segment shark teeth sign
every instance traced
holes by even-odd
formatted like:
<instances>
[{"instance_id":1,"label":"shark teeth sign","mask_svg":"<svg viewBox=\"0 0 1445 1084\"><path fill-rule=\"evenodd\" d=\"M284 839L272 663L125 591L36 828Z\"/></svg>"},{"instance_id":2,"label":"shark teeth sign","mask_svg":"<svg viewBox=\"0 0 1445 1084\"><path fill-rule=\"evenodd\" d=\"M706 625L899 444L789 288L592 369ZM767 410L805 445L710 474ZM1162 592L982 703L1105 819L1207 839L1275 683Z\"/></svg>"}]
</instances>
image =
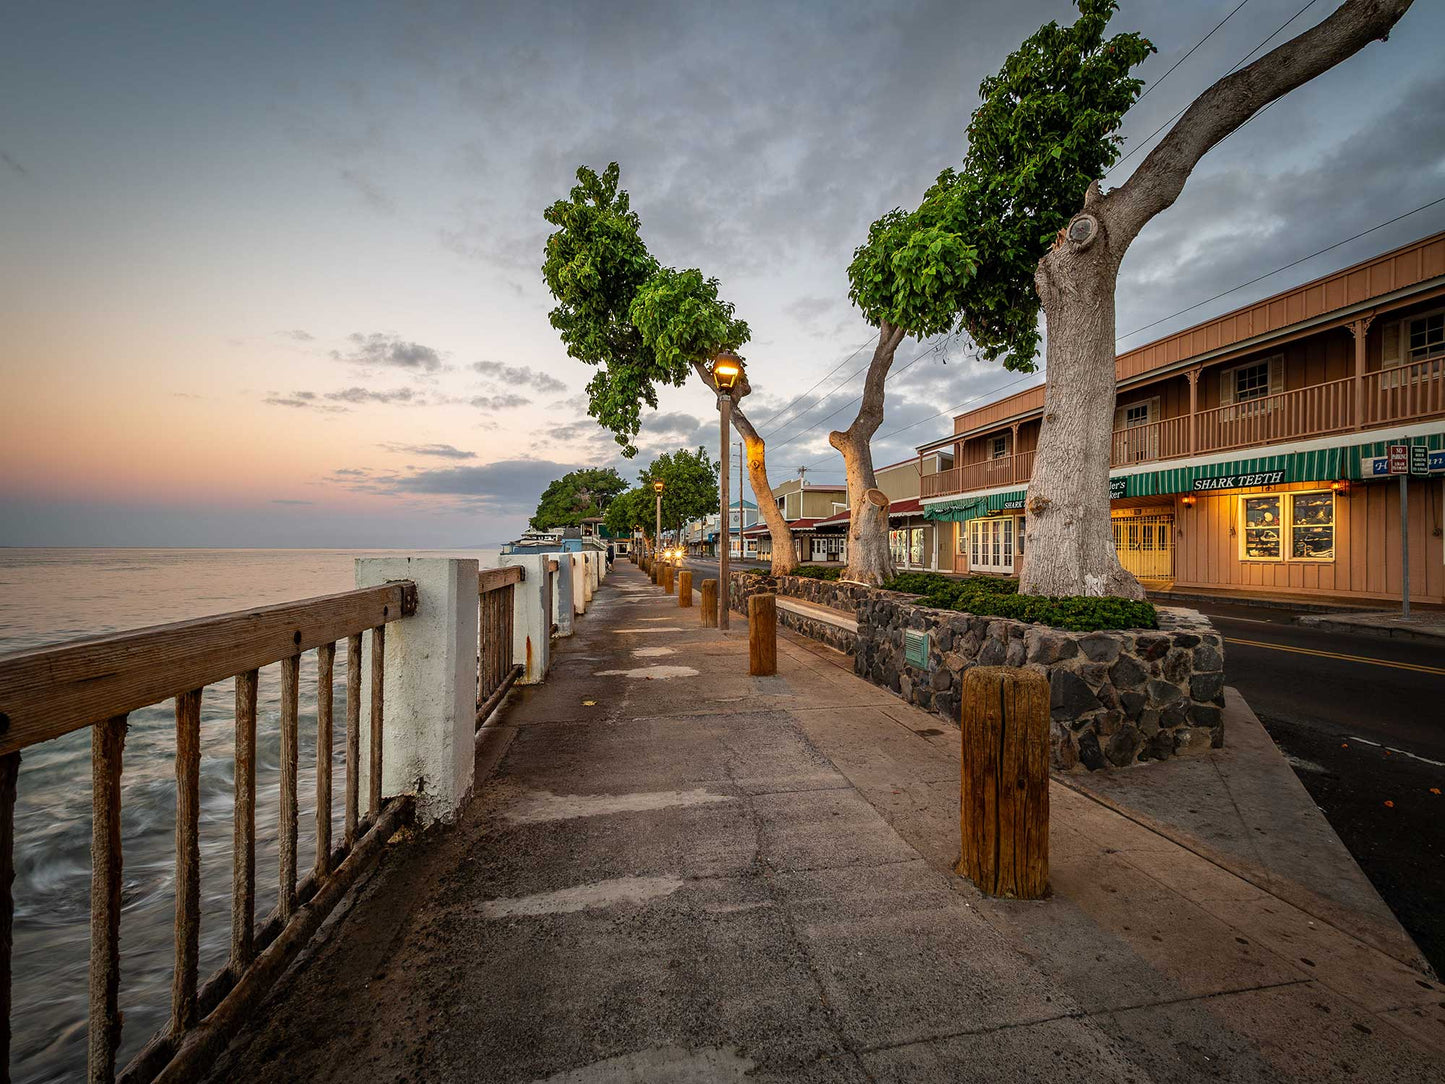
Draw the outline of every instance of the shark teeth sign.
<instances>
[{"instance_id":1,"label":"shark teeth sign","mask_svg":"<svg viewBox=\"0 0 1445 1084\"><path fill-rule=\"evenodd\" d=\"M1230 474L1204 478L1193 479L1192 490L1198 492L1277 485L1284 481L1286 472L1282 470L1248 473Z\"/></svg>"}]
</instances>

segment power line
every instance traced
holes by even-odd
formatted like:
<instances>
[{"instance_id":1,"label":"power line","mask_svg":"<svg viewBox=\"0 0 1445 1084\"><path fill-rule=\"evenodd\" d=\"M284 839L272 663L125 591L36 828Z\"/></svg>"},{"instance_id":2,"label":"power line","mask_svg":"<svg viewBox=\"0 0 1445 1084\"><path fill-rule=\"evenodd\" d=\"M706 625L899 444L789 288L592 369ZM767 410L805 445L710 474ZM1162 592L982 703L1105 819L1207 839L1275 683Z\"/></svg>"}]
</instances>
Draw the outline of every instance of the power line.
<instances>
[{"instance_id":1,"label":"power line","mask_svg":"<svg viewBox=\"0 0 1445 1084\"><path fill-rule=\"evenodd\" d=\"M1181 57L1157 80L1146 87L1134 104L1136 105L1171 74L1231 18L1236 13L1246 4L1249 0L1240 0L1240 2L1202 38Z\"/></svg>"},{"instance_id":2,"label":"power line","mask_svg":"<svg viewBox=\"0 0 1445 1084\"><path fill-rule=\"evenodd\" d=\"M873 359L869 360L849 374L802 411L787 421L777 426L768 434L762 434L766 436L775 436L783 430L788 424L802 421L808 412L825 403L830 396L849 383L853 379L870 367Z\"/></svg>"},{"instance_id":3,"label":"power line","mask_svg":"<svg viewBox=\"0 0 1445 1084\"><path fill-rule=\"evenodd\" d=\"M1158 135L1175 122L1194 102L1190 101L1140 142L1131 150L1117 161L1104 174L1105 179L1122 165L1126 161L1141 150ZM1237 70L1246 63L1258 52L1277 36L1314 4L1317 0L1308 0L1305 4L1283 24L1236 63L1219 78L1223 78Z\"/></svg>"},{"instance_id":4,"label":"power line","mask_svg":"<svg viewBox=\"0 0 1445 1084\"><path fill-rule=\"evenodd\" d=\"M781 415L788 412L795 404L808 395L834 373L840 369L879 336L877 331L869 339L865 341L808 389L796 397L784 407L765 420L757 424L758 429L770 424Z\"/></svg>"},{"instance_id":5,"label":"power line","mask_svg":"<svg viewBox=\"0 0 1445 1084\"><path fill-rule=\"evenodd\" d=\"M1410 216L1445 202L1445 195L1434 200L1403 213L1319 250L1187 307L1119 336L1117 342L1149 329L1185 313L1210 303L1238 290L1257 283L1275 274L1294 267L1307 261L1402 220Z\"/></svg>"}]
</instances>

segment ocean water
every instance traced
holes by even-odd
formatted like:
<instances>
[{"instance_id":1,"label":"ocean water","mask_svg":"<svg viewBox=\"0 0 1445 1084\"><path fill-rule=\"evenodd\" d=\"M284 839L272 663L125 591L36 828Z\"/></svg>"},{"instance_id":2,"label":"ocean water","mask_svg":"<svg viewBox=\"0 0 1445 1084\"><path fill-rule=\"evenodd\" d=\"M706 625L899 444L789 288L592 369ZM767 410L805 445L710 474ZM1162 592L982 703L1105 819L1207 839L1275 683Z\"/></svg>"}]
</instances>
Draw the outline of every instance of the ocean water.
<instances>
[{"instance_id":1,"label":"ocean water","mask_svg":"<svg viewBox=\"0 0 1445 1084\"><path fill-rule=\"evenodd\" d=\"M477 558L484 566L495 563L495 548L457 551L0 549L0 656L66 640L352 589L356 557L399 554ZM88 978L91 808L90 733L88 728L23 751L16 804L12 1040L12 1078L19 1082L71 1081L84 1077ZM175 780L173 704L167 702L131 713L124 752L122 811L123 878L120 1003L125 1022L120 1067L168 1020L173 957ZM202 981L224 962L229 944L233 791L233 682L225 681L204 690L201 732L201 908L200 973ZM279 665L261 670L257 722L257 915L259 923L275 905L278 891L277 829L279 797ZM304 875L314 860L317 673L314 653L306 653L300 670L299 872ZM333 839L340 839L345 748L344 705L345 641L337 649L333 762Z\"/></svg>"}]
</instances>

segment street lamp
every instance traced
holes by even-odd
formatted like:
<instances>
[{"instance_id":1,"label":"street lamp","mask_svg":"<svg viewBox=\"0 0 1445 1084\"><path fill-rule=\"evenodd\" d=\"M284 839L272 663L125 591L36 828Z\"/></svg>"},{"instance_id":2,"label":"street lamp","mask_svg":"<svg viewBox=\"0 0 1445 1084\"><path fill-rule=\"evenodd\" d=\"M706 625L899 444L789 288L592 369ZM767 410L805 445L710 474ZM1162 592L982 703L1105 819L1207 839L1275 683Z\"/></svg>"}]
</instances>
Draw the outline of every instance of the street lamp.
<instances>
[{"instance_id":1,"label":"street lamp","mask_svg":"<svg viewBox=\"0 0 1445 1084\"><path fill-rule=\"evenodd\" d=\"M653 548L655 556L661 545L661 503L664 486L664 481L660 478L654 481L653 486L656 496L656 523Z\"/></svg>"},{"instance_id":2,"label":"street lamp","mask_svg":"<svg viewBox=\"0 0 1445 1084\"><path fill-rule=\"evenodd\" d=\"M710 372L717 391L720 416L720 472L719 485L720 509L718 560L719 566L717 627L721 630L729 629L730 563L729 481L730 417L735 393L744 378L743 359L730 349L723 349L715 355Z\"/></svg>"}]
</instances>

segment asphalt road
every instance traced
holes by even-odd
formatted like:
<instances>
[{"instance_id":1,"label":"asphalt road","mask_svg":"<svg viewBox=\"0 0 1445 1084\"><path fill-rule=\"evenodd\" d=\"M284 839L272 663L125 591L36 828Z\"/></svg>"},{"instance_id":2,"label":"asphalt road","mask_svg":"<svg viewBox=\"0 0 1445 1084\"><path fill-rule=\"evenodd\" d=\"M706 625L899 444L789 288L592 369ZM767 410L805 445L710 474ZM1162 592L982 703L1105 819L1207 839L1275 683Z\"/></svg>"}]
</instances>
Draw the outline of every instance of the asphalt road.
<instances>
[{"instance_id":1,"label":"asphalt road","mask_svg":"<svg viewBox=\"0 0 1445 1084\"><path fill-rule=\"evenodd\" d=\"M1243 694L1347 847L1439 973L1445 974L1445 642L1391 640L1294 625L1294 612L1239 605L1211 604L1202 607L1226 638L1226 680Z\"/></svg>"}]
</instances>

